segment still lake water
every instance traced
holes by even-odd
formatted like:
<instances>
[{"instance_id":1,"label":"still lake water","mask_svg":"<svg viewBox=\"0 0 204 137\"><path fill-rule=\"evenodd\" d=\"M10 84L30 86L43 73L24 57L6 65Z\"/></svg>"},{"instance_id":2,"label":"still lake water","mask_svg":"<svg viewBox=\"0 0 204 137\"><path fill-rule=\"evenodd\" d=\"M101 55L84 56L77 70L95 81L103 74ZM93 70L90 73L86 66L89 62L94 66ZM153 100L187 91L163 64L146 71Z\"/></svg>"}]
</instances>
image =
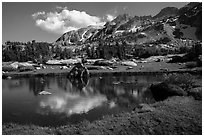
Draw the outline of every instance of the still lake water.
<instances>
[{"instance_id":1,"label":"still lake water","mask_svg":"<svg viewBox=\"0 0 204 137\"><path fill-rule=\"evenodd\" d=\"M101 118L105 115L116 114L123 111L131 111L141 103L153 103L154 101L150 91L147 90L147 86L154 82L158 82L161 81L162 77L161 75L138 75L136 76L116 76L92 77L88 79L90 80L84 82L76 80L70 80L65 77L61 76L49 77L35 77L12 79L6 79L2 80L2 104L2 122L5 123L12 122L22 124L35 124L43 126L55 126L67 124L69 123L72 124L80 122L84 120L93 121ZM39 95L38 93L43 90L53 93L50 95Z\"/></svg>"}]
</instances>

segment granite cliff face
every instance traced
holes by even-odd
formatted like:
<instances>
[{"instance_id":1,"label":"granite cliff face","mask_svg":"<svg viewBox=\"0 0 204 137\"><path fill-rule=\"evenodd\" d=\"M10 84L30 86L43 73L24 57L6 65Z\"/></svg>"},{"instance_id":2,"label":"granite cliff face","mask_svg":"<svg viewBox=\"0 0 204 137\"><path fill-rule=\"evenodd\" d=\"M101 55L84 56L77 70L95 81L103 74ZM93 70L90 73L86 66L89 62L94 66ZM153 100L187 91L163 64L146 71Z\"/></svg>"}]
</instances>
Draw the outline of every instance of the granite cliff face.
<instances>
[{"instance_id":1,"label":"granite cliff face","mask_svg":"<svg viewBox=\"0 0 204 137\"><path fill-rule=\"evenodd\" d=\"M67 46L75 44L82 44L84 42L93 35L98 32L98 30L102 28L104 26L87 26L89 27L79 29L77 30L70 31L65 33L59 38L56 40L56 44L63 46Z\"/></svg>"}]
</instances>

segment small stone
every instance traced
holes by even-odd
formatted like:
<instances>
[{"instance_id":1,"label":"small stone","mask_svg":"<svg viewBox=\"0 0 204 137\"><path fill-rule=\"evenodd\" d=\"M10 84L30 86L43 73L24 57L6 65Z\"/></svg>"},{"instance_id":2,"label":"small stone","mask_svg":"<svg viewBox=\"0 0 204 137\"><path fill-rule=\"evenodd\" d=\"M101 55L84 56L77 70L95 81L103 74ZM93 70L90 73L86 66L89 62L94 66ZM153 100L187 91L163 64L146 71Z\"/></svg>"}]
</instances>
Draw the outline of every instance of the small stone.
<instances>
[{"instance_id":1,"label":"small stone","mask_svg":"<svg viewBox=\"0 0 204 137\"><path fill-rule=\"evenodd\" d=\"M41 92L37 94L41 95L51 95L52 93L45 91L41 91Z\"/></svg>"},{"instance_id":2,"label":"small stone","mask_svg":"<svg viewBox=\"0 0 204 137\"><path fill-rule=\"evenodd\" d=\"M10 76L8 76L7 79L12 79L12 77Z\"/></svg>"},{"instance_id":3,"label":"small stone","mask_svg":"<svg viewBox=\"0 0 204 137\"><path fill-rule=\"evenodd\" d=\"M139 105L140 111L139 109L138 113L151 112L155 110L155 108L150 106L147 104L141 104Z\"/></svg>"}]
</instances>

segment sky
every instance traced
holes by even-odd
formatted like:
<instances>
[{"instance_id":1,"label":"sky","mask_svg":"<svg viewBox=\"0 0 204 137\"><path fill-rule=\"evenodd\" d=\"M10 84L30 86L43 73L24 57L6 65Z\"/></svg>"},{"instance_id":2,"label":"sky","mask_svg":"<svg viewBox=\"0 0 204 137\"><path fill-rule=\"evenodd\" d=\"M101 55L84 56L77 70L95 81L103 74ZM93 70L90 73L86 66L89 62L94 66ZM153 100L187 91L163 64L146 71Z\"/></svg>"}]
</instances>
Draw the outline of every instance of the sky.
<instances>
[{"instance_id":1,"label":"sky","mask_svg":"<svg viewBox=\"0 0 204 137\"><path fill-rule=\"evenodd\" d=\"M162 8L169 7L175 7L180 8L189 3L187 2L2 2L2 44L9 40L10 41L17 41L26 42L34 40L39 41L53 42L57 40L62 34L68 31L74 30L91 25L103 25L105 22L113 20L117 15L126 13L132 16L156 15Z\"/></svg>"}]
</instances>

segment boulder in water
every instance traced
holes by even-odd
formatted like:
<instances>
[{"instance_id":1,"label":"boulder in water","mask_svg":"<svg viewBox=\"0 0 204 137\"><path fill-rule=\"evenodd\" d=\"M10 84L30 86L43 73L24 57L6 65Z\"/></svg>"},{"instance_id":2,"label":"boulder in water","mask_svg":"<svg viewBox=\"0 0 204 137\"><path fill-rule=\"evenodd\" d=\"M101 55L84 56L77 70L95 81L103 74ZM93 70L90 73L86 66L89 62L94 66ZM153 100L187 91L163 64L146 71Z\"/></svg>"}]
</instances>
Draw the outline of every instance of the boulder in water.
<instances>
[{"instance_id":1,"label":"boulder in water","mask_svg":"<svg viewBox=\"0 0 204 137\"><path fill-rule=\"evenodd\" d=\"M71 70L69 74L69 77L72 78L84 78L89 76L89 72L87 68L81 63L77 63Z\"/></svg>"},{"instance_id":2,"label":"boulder in water","mask_svg":"<svg viewBox=\"0 0 204 137\"><path fill-rule=\"evenodd\" d=\"M37 94L41 95L51 95L52 93L45 91L41 91L41 92Z\"/></svg>"}]
</instances>

